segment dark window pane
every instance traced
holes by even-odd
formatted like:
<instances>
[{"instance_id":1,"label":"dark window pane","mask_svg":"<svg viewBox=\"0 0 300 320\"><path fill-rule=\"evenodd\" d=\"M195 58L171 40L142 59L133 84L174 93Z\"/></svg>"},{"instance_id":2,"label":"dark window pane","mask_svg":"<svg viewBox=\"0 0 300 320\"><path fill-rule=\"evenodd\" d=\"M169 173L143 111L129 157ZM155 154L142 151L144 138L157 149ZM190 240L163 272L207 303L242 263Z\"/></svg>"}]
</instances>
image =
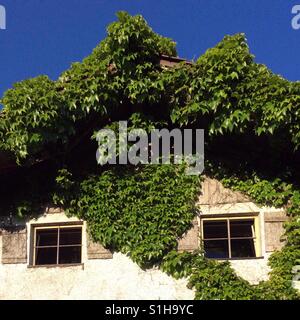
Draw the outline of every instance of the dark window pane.
<instances>
[{"instance_id":1,"label":"dark window pane","mask_svg":"<svg viewBox=\"0 0 300 320\"><path fill-rule=\"evenodd\" d=\"M57 245L58 233L58 229L45 229L43 230L36 230L36 246L53 246Z\"/></svg>"},{"instance_id":2,"label":"dark window pane","mask_svg":"<svg viewBox=\"0 0 300 320\"><path fill-rule=\"evenodd\" d=\"M254 228L254 220L236 221L232 220L231 222L230 220L230 234L231 238L238 237L253 237L252 228Z\"/></svg>"},{"instance_id":3,"label":"dark window pane","mask_svg":"<svg viewBox=\"0 0 300 320\"><path fill-rule=\"evenodd\" d=\"M254 241L253 239L243 239L239 240L235 239L237 240L231 240L231 254L232 258L241 258L254 257L256 256L255 252Z\"/></svg>"},{"instance_id":4,"label":"dark window pane","mask_svg":"<svg viewBox=\"0 0 300 320\"><path fill-rule=\"evenodd\" d=\"M81 246L76 246L78 247L60 247L59 250L59 264L70 264L81 263Z\"/></svg>"},{"instance_id":5,"label":"dark window pane","mask_svg":"<svg viewBox=\"0 0 300 320\"><path fill-rule=\"evenodd\" d=\"M81 245L82 237L82 229L80 228L63 228L61 229L60 230L60 242L59 240L60 245Z\"/></svg>"},{"instance_id":6,"label":"dark window pane","mask_svg":"<svg viewBox=\"0 0 300 320\"><path fill-rule=\"evenodd\" d=\"M227 228L227 221L204 221L203 223L204 235L204 239L221 238L226 238L228 237Z\"/></svg>"},{"instance_id":7,"label":"dark window pane","mask_svg":"<svg viewBox=\"0 0 300 320\"><path fill-rule=\"evenodd\" d=\"M56 247L54 248L37 248L36 251L36 265L47 265L56 264L57 262L57 249Z\"/></svg>"},{"instance_id":8,"label":"dark window pane","mask_svg":"<svg viewBox=\"0 0 300 320\"><path fill-rule=\"evenodd\" d=\"M210 240L208 241L204 241L204 246L205 256L208 258L222 259L223 258L229 258L228 243L228 241L226 240Z\"/></svg>"}]
</instances>

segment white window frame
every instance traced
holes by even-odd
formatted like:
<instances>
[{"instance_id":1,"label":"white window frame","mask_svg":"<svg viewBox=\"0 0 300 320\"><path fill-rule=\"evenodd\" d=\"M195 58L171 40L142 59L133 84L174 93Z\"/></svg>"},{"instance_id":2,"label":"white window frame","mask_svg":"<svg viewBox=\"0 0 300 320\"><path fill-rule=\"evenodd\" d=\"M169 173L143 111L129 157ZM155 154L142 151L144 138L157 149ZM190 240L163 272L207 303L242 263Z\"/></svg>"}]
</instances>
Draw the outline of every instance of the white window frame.
<instances>
[{"instance_id":1,"label":"white window frame","mask_svg":"<svg viewBox=\"0 0 300 320\"><path fill-rule=\"evenodd\" d=\"M209 221L227 221L227 229L231 230L229 226L229 221L254 220L254 228L253 232L254 234L253 239L255 251L255 257L231 257L231 253L230 242L231 242L230 233L228 235L228 240L229 244L228 246L229 254L229 258L218 258L215 260L231 260L254 259L263 258L262 253L262 239L261 235L262 231L260 220L259 213L239 214L236 213L232 214L212 214L202 215L200 218L200 226L201 234L200 238L201 242L201 248L204 249L204 223L202 222ZM209 258L212 259L214 258Z\"/></svg>"}]
</instances>

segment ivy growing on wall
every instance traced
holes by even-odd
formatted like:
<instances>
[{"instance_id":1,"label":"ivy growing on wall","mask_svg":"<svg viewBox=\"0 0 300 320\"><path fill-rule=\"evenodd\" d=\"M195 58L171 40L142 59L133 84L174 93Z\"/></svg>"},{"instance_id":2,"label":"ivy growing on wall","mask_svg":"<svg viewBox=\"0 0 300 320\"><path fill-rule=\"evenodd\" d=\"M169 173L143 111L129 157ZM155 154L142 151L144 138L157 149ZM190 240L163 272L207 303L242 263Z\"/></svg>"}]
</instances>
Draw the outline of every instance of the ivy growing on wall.
<instances>
[{"instance_id":1,"label":"ivy growing on wall","mask_svg":"<svg viewBox=\"0 0 300 320\"><path fill-rule=\"evenodd\" d=\"M117 167L106 171L101 175L94 175L82 181L77 187L76 196L70 198L70 204L67 197L58 197L69 209L68 214L75 215L89 222L89 230L94 239L106 246L129 255L137 263L143 267L159 262L167 252L177 247L177 238L191 227L191 222L196 213L195 201L199 193L200 177L184 175L185 166L161 165L147 165L147 166L123 168ZM66 184L66 179L70 180L68 173L64 171L59 179L62 186L61 195ZM60 179L64 179L64 184Z\"/></svg>"},{"instance_id":2,"label":"ivy growing on wall","mask_svg":"<svg viewBox=\"0 0 300 320\"><path fill-rule=\"evenodd\" d=\"M292 268L300 260L300 191L299 187L300 105L300 83L288 81L273 73L265 66L257 63L249 50L245 36L241 34L226 37L192 64L180 63L172 68L161 68L160 55L176 55L176 45L172 40L156 34L141 16L132 16L120 11L117 21L108 26L107 36L83 62L74 64L55 81L43 76L22 81L6 92L0 102L4 105L0 118L0 151L12 155L20 167L11 174L1 174L0 179L0 191L3 197L0 210L2 215L9 212L25 216L40 212L45 203L52 202L64 206L68 213L87 220L90 232L94 239L113 249L130 255L133 260L144 267L155 264L176 278L189 277L189 286L196 289L196 299L295 299L300 297L291 286ZM93 138L98 130L104 127L114 128L119 120L131 120L131 125L148 130L154 126L161 127L204 128L206 133L206 174L216 177L227 187L247 194L258 204L285 208L292 219L286 224L286 244L282 251L274 253L270 259L272 270L269 281L253 286L236 275L228 263L219 263L205 259L201 252L178 254L176 250L176 241L190 226L197 211L195 200L200 191L200 178L184 175L184 166L97 166L95 156L97 145Z\"/></svg>"},{"instance_id":3,"label":"ivy growing on wall","mask_svg":"<svg viewBox=\"0 0 300 320\"><path fill-rule=\"evenodd\" d=\"M230 173L226 170L220 168L217 163L207 163L206 167L207 173L220 180L224 186L243 193L251 197L257 204L264 205L270 205L280 208L284 207L289 215L290 219L285 226L286 231L284 235L285 245L282 250L273 253L269 259L269 264L272 269L269 280L260 282L258 285L251 285L246 281L237 276L228 262L220 263L205 259L198 253L180 253L173 251L163 258L163 262L161 266L163 270L177 278L185 277L189 277L189 286L196 289L196 299L253 299L257 300L262 299L270 300L291 299L299 299L299 294L292 287L293 267L300 263L300 225L299 210L300 206L299 197L299 190L295 190L292 185L277 179L270 181L261 178L257 175L253 174L247 179L238 178L234 173Z\"/></svg>"}]
</instances>

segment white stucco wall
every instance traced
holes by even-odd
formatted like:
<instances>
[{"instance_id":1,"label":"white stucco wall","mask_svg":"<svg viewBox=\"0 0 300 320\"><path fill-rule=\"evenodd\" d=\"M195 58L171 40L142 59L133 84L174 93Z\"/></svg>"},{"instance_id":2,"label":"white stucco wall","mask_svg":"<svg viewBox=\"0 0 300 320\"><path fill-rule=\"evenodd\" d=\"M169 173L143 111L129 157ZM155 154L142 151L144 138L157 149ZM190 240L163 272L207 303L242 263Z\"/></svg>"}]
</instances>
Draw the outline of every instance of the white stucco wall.
<instances>
[{"instance_id":1,"label":"white stucco wall","mask_svg":"<svg viewBox=\"0 0 300 320\"><path fill-rule=\"evenodd\" d=\"M26 264L0 265L0 299L85 299L130 299L135 300L152 299L159 300L163 299L170 300L185 300L194 298L194 292L186 287L187 282L185 279L181 280L176 280L157 269L152 269L145 271L140 268L127 257L119 253L114 253L113 259L95 260L86 260L83 266L61 267L46 267L30 268ZM241 260L231 261L232 266L236 271L238 275L253 283L257 283L268 278L269 269L267 266L267 259L259 259L255 260ZM0 248L2 239L0 235Z\"/></svg>"},{"instance_id":2,"label":"white stucco wall","mask_svg":"<svg viewBox=\"0 0 300 320\"><path fill-rule=\"evenodd\" d=\"M83 235L82 266L54 267L30 267L26 264L0 264L0 299L20 299L24 300L47 299L99 299L103 300L110 299L117 299L142 300L151 299L158 300L162 299L171 300L185 300L194 298L194 292L186 287L187 280L176 280L159 270L154 268L144 271L138 265L134 263L125 255L115 252L112 259L104 259L90 260L87 258L86 239L86 225L84 222L83 227ZM62 213L56 214L45 214L38 219L27 222L27 230L30 230L30 223L41 224L57 222L67 222L79 221L75 218L68 218ZM2 256L2 237L0 234L0 263ZM30 241L28 241L28 256L30 256Z\"/></svg>"},{"instance_id":3,"label":"white stucco wall","mask_svg":"<svg viewBox=\"0 0 300 320\"><path fill-rule=\"evenodd\" d=\"M84 263L84 267L79 266L73 267L51 268L28 268L25 264L17 265L0 265L0 299L92 299L128 299L132 300L157 299L177 299L181 300L194 298L194 292L186 288L186 280L175 280L162 272L155 269L144 271L123 254L115 253L113 259L103 260L90 260Z\"/></svg>"},{"instance_id":4,"label":"white stucco wall","mask_svg":"<svg viewBox=\"0 0 300 320\"><path fill-rule=\"evenodd\" d=\"M268 265L268 259L270 255L271 254L265 254L267 255L262 258L258 259L252 259L234 260L230 261L231 265L236 272L237 275L248 281L252 284L257 284L261 281L265 281L268 280L271 269Z\"/></svg>"},{"instance_id":5,"label":"white stucco wall","mask_svg":"<svg viewBox=\"0 0 300 320\"><path fill-rule=\"evenodd\" d=\"M87 260L85 232L83 232L83 266L55 267L42 267L32 268L25 264L0 264L0 299L127 299L137 300L150 299L173 299L182 300L194 298L194 292L186 287L187 280L176 280L157 269L152 269L145 271L140 268L126 256L116 252L111 259ZM234 260L230 262L238 275L254 284L267 279L270 269L267 264L270 253L265 253L263 217L264 211L275 210L271 208L258 208L251 203L245 203L228 206L221 206L213 209L207 206L202 206L202 213L216 214L242 212L260 212L262 258L258 259ZM77 221L77 218L69 219L62 213L57 214L47 214L27 224L27 229L30 230L30 223L41 224L56 222ZM1 260L2 238L0 234L0 262ZM28 240L28 258L30 255L30 249ZM83 227L85 231L86 226L84 222Z\"/></svg>"}]
</instances>

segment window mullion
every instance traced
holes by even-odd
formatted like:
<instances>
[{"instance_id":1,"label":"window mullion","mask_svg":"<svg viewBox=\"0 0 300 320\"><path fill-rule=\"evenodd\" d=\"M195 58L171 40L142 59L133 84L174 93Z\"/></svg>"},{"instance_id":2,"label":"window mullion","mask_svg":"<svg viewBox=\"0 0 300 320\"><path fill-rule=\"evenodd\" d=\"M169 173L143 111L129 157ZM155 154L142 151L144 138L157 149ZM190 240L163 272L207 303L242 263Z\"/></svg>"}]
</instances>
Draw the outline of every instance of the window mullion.
<instances>
[{"instance_id":1,"label":"window mullion","mask_svg":"<svg viewBox=\"0 0 300 320\"><path fill-rule=\"evenodd\" d=\"M227 228L228 240L228 244L229 258L232 258L231 249L231 242L230 227L230 221L231 220L227 219Z\"/></svg>"},{"instance_id":2,"label":"window mullion","mask_svg":"<svg viewBox=\"0 0 300 320\"><path fill-rule=\"evenodd\" d=\"M34 253L33 260L33 265L36 265L36 258L37 254L36 249L37 251L36 244L36 230L34 227L34 237L33 242L34 240L33 246L34 244L34 248L33 255Z\"/></svg>"},{"instance_id":3,"label":"window mullion","mask_svg":"<svg viewBox=\"0 0 300 320\"><path fill-rule=\"evenodd\" d=\"M57 264L59 264L59 253L60 239L60 227L58 228L58 232L57 247Z\"/></svg>"}]
</instances>

